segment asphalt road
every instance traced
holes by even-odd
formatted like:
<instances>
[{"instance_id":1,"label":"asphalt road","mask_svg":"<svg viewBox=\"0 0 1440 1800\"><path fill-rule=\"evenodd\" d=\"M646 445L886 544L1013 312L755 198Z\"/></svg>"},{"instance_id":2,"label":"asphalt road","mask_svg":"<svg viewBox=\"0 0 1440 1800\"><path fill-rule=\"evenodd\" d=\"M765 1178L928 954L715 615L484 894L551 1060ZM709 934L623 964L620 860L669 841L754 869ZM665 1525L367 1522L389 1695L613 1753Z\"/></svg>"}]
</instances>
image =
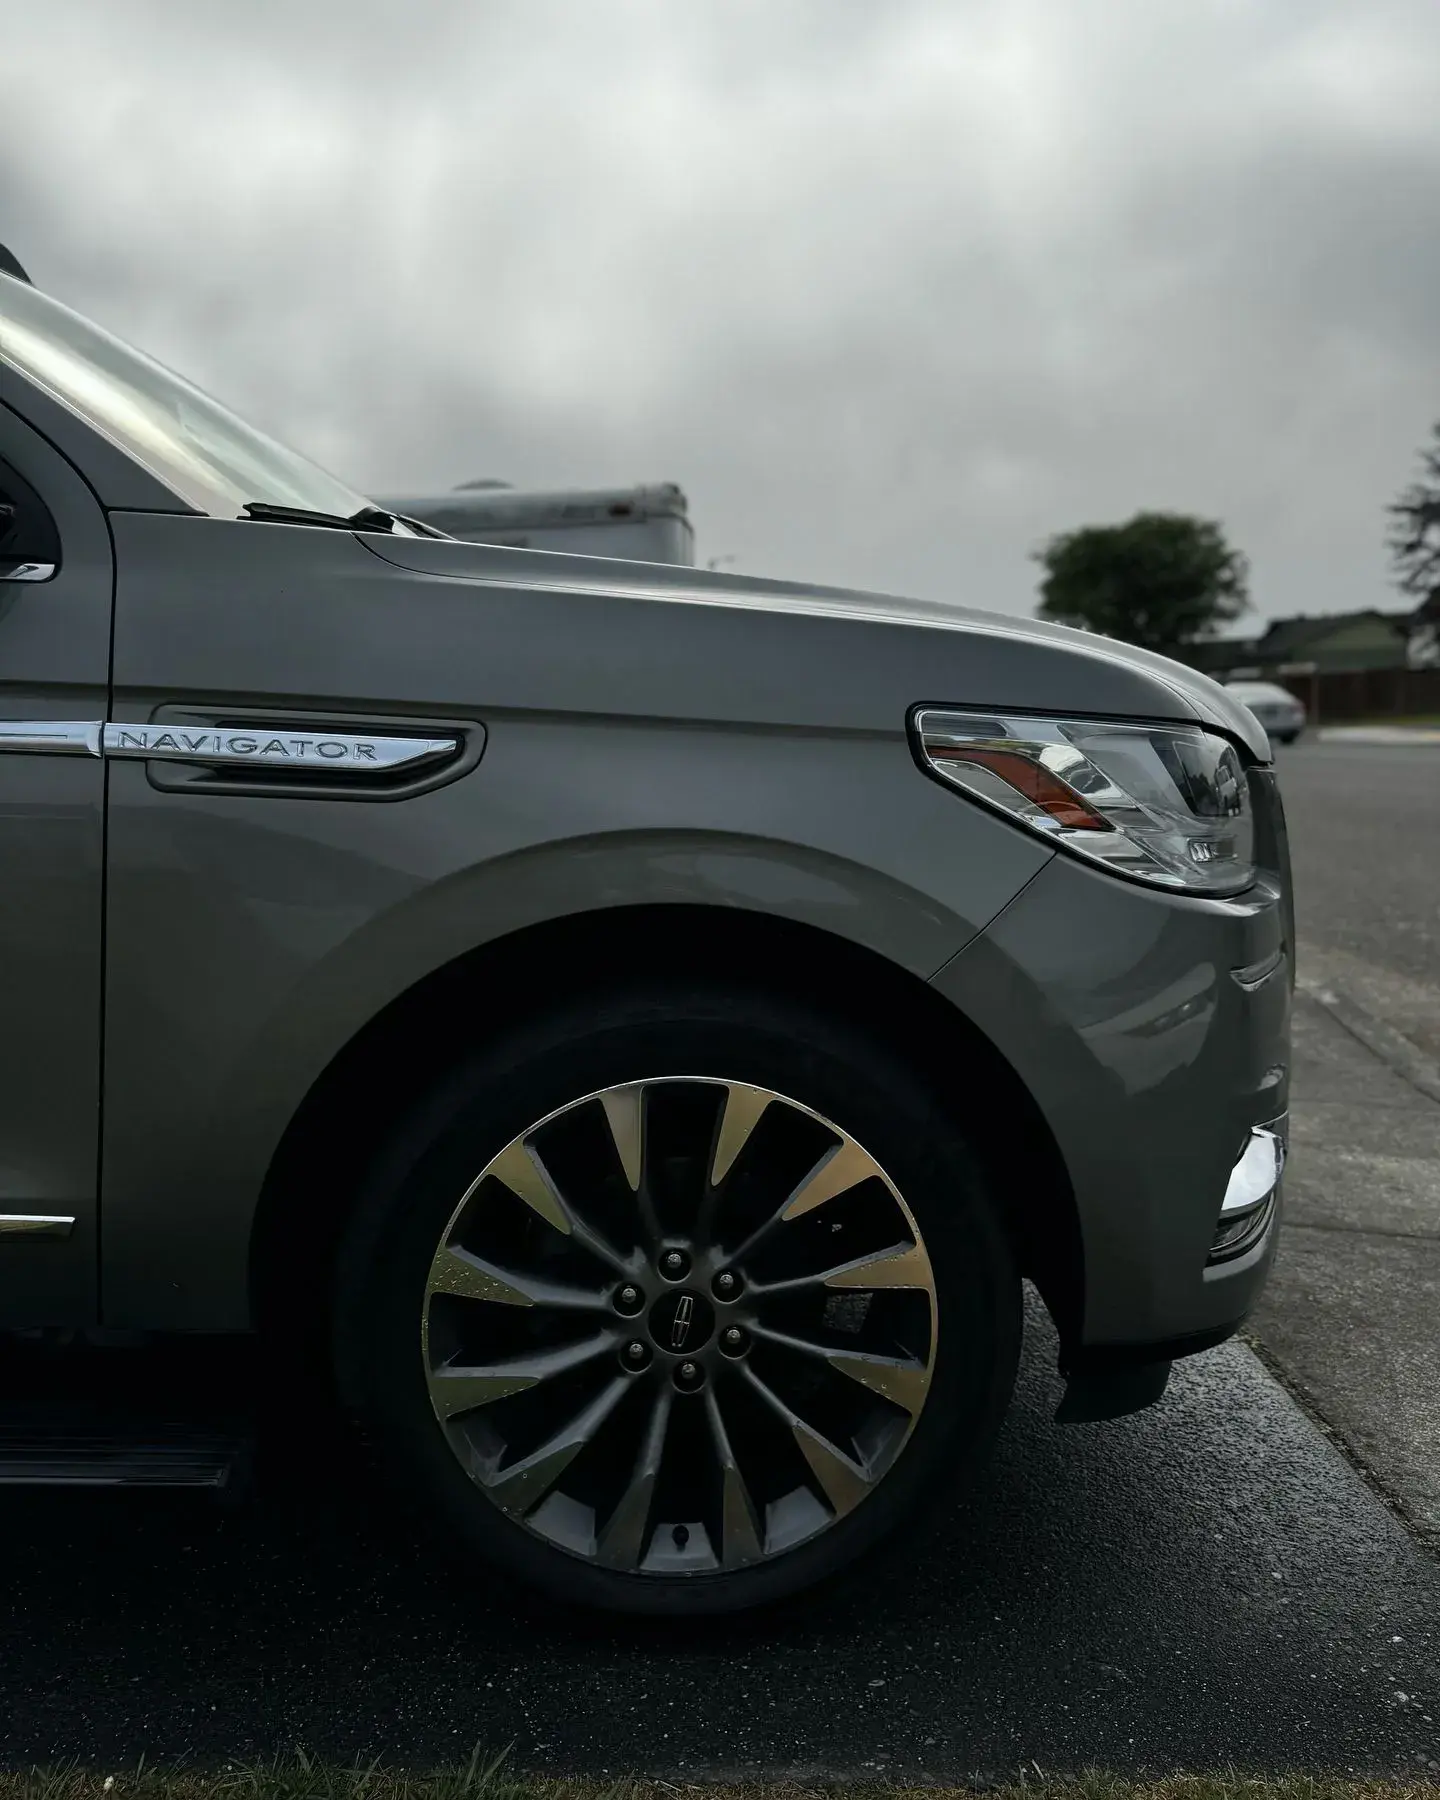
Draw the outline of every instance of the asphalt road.
<instances>
[{"instance_id":1,"label":"asphalt road","mask_svg":"<svg viewBox=\"0 0 1440 1800\"><path fill-rule=\"evenodd\" d=\"M1115 1425L1059 1429L1049 1421L1059 1391L1047 1325L1034 1319L1016 1406L982 1490L947 1514L901 1565L873 1569L835 1597L746 1625L682 1630L585 1622L457 1575L440 1544L423 1544L346 1482L282 1489L228 1514L181 1498L0 1495L0 1766L73 1756L108 1766L189 1756L211 1765L286 1749L426 1764L510 1745L517 1764L557 1771L948 1777L1077 1767L1440 1770L1440 1563L1241 1344L1180 1366L1162 1405ZM1409 1279L1416 1213L1434 1192L1430 1116L1320 1008L1302 1018L1295 1087L1310 1121L1292 1250L1284 1251L1264 1347L1295 1362L1354 1446L1374 1417L1391 1431L1378 1452L1405 1451L1414 1411L1374 1405L1392 1370L1385 1329L1367 1332L1367 1317ZM1283 766L1301 896L1302 967L1365 973L1371 998L1432 980L1438 754L1300 745ZM1343 1155L1390 1157L1374 1241L1349 1250L1350 1212L1375 1191L1374 1168L1357 1162L1348 1189L1337 1174Z\"/></svg>"},{"instance_id":2,"label":"asphalt road","mask_svg":"<svg viewBox=\"0 0 1440 1800\"><path fill-rule=\"evenodd\" d=\"M1281 783L1289 820L1296 882L1301 977L1340 985L1375 1014L1388 1020L1435 1058L1440 1058L1440 746L1388 747L1305 740L1280 754Z\"/></svg>"},{"instance_id":3,"label":"asphalt road","mask_svg":"<svg viewBox=\"0 0 1440 1800\"><path fill-rule=\"evenodd\" d=\"M1299 953L1286 1218L1277 1264L1250 1328L1306 1404L1371 1472L1417 1533L1440 1555L1440 985L1440 745L1399 748L1321 742L1282 753L1281 772L1290 817L1296 875Z\"/></svg>"},{"instance_id":4,"label":"asphalt road","mask_svg":"<svg viewBox=\"0 0 1440 1800\"><path fill-rule=\"evenodd\" d=\"M342 1491L283 1495L227 1515L182 1499L67 1496L0 1500L5 1579L0 1594L0 1764L77 1756L105 1766L190 1755L212 1765L285 1747L428 1764L510 1744L517 1764L559 1771L791 1772L922 1777L1085 1766L1440 1769L1440 1570L1239 1344L1183 1368L1163 1406L1111 1426L1057 1428L1048 1419L1058 1392L1044 1326L1031 1333L1020 1397L982 1492L948 1515L904 1567L871 1571L843 1596L746 1626L684 1630L588 1624L461 1580L438 1545L428 1549Z\"/></svg>"}]
</instances>

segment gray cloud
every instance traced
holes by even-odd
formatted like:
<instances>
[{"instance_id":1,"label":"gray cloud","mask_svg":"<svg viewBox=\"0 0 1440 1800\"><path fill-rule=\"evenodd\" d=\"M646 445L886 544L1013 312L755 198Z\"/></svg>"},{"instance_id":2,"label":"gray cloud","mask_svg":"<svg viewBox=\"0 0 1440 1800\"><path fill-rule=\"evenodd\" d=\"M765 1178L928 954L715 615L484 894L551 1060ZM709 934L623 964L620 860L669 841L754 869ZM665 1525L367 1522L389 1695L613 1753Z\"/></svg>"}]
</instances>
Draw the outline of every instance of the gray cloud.
<instances>
[{"instance_id":1,"label":"gray cloud","mask_svg":"<svg viewBox=\"0 0 1440 1800\"><path fill-rule=\"evenodd\" d=\"M1020 612L1034 603L1033 545L1050 532L1156 505L1219 515L1252 560L1262 614L1388 603L1381 516L1440 402L1440 12L1427 0L808 0L514 0L428 5L52 0L6 47L6 105L0 121L0 231L48 288L170 361L361 486L384 492L497 474L530 486L677 478L688 490L704 554L735 553L742 568L936 595Z\"/></svg>"}]
</instances>

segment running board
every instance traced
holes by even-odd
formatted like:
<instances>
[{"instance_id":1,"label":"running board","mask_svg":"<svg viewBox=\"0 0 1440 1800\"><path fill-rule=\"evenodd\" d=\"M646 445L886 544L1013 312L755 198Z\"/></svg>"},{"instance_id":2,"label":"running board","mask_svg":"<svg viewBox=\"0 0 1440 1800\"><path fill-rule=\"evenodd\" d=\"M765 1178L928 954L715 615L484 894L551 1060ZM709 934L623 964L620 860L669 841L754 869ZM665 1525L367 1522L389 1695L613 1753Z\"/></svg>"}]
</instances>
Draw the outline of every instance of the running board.
<instances>
[{"instance_id":1,"label":"running board","mask_svg":"<svg viewBox=\"0 0 1440 1800\"><path fill-rule=\"evenodd\" d=\"M0 1428L0 1487L185 1488L231 1493L248 1484L249 1444L244 1438L189 1432L183 1428L120 1432Z\"/></svg>"}]
</instances>

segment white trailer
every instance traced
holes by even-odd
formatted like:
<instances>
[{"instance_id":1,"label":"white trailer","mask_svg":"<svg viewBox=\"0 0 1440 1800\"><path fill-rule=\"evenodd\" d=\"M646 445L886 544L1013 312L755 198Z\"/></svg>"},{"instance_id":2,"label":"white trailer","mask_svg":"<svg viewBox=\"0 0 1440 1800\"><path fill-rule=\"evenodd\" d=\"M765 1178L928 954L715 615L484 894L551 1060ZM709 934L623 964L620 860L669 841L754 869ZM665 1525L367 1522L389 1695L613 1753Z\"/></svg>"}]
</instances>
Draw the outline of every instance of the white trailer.
<instances>
[{"instance_id":1,"label":"white trailer","mask_svg":"<svg viewBox=\"0 0 1440 1800\"><path fill-rule=\"evenodd\" d=\"M683 490L671 483L612 490L523 491L486 482L462 487L443 495L388 497L379 503L394 512L423 521L455 537L476 542L612 558L694 566L694 535Z\"/></svg>"}]
</instances>

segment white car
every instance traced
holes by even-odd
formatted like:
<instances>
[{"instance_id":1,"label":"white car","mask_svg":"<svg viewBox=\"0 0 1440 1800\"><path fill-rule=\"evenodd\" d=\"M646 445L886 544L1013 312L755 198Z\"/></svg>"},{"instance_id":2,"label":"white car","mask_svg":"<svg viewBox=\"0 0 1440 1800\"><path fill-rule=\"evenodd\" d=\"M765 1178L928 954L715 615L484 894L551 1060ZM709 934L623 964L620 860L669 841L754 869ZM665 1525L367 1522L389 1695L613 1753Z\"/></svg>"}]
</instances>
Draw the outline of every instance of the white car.
<instances>
[{"instance_id":1,"label":"white car","mask_svg":"<svg viewBox=\"0 0 1440 1800\"><path fill-rule=\"evenodd\" d=\"M1226 684L1230 693L1253 713L1273 741L1291 745L1300 737L1307 723L1307 708L1293 693L1277 684L1263 681L1236 681Z\"/></svg>"}]
</instances>

